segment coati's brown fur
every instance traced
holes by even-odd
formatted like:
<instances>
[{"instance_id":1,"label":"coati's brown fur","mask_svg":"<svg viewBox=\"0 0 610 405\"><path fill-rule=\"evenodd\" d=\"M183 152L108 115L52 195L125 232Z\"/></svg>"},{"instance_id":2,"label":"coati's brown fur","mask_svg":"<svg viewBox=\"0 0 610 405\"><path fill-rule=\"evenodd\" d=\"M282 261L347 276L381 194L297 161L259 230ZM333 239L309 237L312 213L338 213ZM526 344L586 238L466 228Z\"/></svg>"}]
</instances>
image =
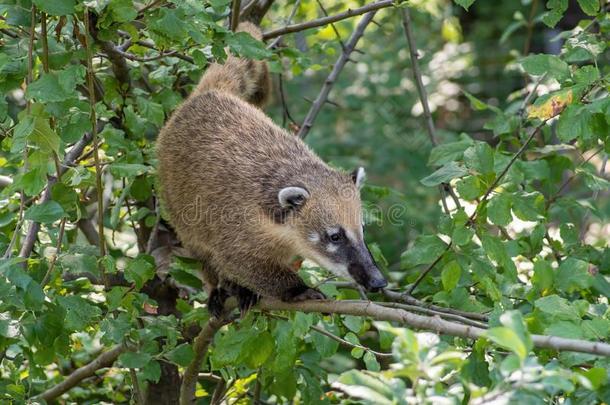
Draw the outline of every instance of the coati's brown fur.
<instances>
[{"instance_id":1,"label":"coati's brown fur","mask_svg":"<svg viewBox=\"0 0 610 405\"><path fill-rule=\"evenodd\" d=\"M215 64L208 68L193 94L177 109L159 135L158 144L159 172L163 203L181 242L207 264L208 280L235 285L260 295L292 300L324 298L320 292L306 286L293 269L292 263L298 255L332 267L335 262L325 256L324 249L333 250L321 241L329 227L340 227L363 246L359 190L352 175L332 169L314 154L301 140L278 127L259 109L269 97L270 83L266 62L229 57L223 65ZM306 199L297 198L282 206L278 200L278 191L292 185L306 191ZM239 29L260 40L262 36L260 30L250 23L241 23Z\"/></svg>"}]
</instances>

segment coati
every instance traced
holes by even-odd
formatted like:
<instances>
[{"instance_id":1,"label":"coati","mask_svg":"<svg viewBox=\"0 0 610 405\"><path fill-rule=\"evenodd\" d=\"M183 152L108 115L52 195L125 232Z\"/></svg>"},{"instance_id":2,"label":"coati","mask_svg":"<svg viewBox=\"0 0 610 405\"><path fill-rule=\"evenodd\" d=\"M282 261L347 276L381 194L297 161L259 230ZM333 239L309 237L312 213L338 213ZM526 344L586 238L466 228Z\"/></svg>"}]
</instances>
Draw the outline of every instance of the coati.
<instances>
[{"instance_id":1,"label":"coati","mask_svg":"<svg viewBox=\"0 0 610 405\"><path fill-rule=\"evenodd\" d=\"M363 168L347 173L330 168L300 140L275 124L261 111L270 91L270 81L266 62L244 59L229 55L224 64L213 64L207 70L195 90L175 112L160 133L157 145L160 184L162 199L170 221L183 245L203 260L208 287L212 287L207 307L214 316L222 312L225 299L231 294L237 294L240 308L245 311L261 296L276 297L285 301L295 301L326 298L318 289L308 287L296 273L293 264L296 257L308 258L340 276L352 279L370 290L377 290L387 285L364 242L360 195L364 172ZM241 23L238 29L261 41L261 31L252 23Z\"/></svg>"}]
</instances>

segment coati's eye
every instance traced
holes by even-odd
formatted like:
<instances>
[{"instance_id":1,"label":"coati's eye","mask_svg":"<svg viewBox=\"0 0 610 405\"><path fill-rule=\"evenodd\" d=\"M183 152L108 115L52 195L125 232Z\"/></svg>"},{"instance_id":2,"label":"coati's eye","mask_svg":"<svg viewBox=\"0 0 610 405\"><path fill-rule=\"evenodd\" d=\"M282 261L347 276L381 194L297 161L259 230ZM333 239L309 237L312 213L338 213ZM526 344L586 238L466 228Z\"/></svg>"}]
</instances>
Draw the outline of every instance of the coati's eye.
<instances>
[{"instance_id":1,"label":"coati's eye","mask_svg":"<svg viewBox=\"0 0 610 405\"><path fill-rule=\"evenodd\" d=\"M337 232L329 235L329 237L330 241L334 243L338 243L342 238L342 234Z\"/></svg>"}]
</instances>

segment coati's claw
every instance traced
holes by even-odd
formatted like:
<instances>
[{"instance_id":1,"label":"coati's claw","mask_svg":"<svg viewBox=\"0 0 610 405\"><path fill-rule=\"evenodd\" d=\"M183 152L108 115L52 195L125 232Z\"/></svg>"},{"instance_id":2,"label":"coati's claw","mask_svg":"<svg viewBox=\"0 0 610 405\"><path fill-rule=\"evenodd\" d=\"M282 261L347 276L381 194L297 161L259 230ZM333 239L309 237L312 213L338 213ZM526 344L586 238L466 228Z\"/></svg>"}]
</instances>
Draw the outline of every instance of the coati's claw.
<instances>
[{"instance_id":1,"label":"coati's claw","mask_svg":"<svg viewBox=\"0 0 610 405\"><path fill-rule=\"evenodd\" d=\"M244 287L240 287L237 296L238 301L238 305L240 312L240 316L243 318L247 312L254 306L259 302L260 296L252 291Z\"/></svg>"},{"instance_id":2,"label":"coati's claw","mask_svg":"<svg viewBox=\"0 0 610 405\"><path fill-rule=\"evenodd\" d=\"M211 315L216 318L221 318L224 312L224 303L228 297L228 293L224 289L220 288L214 288L210 293L207 304L208 310Z\"/></svg>"},{"instance_id":3,"label":"coati's claw","mask_svg":"<svg viewBox=\"0 0 610 405\"><path fill-rule=\"evenodd\" d=\"M297 302L309 300L322 300L327 298L323 293L316 289L304 286L294 288L287 291L282 298L283 301L290 302Z\"/></svg>"}]
</instances>

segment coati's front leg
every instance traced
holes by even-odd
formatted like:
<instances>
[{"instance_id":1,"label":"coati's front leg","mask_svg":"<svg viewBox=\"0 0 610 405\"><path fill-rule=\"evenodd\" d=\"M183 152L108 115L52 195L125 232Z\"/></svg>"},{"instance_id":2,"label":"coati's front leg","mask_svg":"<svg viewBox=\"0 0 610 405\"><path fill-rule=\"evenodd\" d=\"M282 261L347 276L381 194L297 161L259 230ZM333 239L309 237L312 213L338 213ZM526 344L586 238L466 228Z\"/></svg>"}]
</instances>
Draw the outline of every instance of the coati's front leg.
<instances>
[{"instance_id":1,"label":"coati's front leg","mask_svg":"<svg viewBox=\"0 0 610 405\"><path fill-rule=\"evenodd\" d=\"M261 297L272 297L281 299L282 301L293 302L327 298L319 290L307 286L304 282L290 267L277 264L261 263L256 263L255 261L246 268L242 265L241 267L228 267L223 269L222 277L231 280L236 284L249 290Z\"/></svg>"}]
</instances>

